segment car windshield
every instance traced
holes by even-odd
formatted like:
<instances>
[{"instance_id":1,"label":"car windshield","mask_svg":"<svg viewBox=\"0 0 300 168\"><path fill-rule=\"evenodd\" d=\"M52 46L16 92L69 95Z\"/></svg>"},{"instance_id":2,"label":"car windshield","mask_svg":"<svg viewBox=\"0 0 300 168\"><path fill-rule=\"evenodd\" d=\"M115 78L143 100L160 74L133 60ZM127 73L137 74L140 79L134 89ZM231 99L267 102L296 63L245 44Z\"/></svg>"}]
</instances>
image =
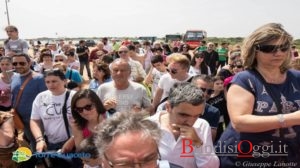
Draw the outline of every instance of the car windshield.
<instances>
[{"instance_id":1,"label":"car windshield","mask_svg":"<svg viewBox=\"0 0 300 168\"><path fill-rule=\"evenodd\" d=\"M203 37L203 33L201 32L187 32L186 37L187 40L201 40Z\"/></svg>"}]
</instances>

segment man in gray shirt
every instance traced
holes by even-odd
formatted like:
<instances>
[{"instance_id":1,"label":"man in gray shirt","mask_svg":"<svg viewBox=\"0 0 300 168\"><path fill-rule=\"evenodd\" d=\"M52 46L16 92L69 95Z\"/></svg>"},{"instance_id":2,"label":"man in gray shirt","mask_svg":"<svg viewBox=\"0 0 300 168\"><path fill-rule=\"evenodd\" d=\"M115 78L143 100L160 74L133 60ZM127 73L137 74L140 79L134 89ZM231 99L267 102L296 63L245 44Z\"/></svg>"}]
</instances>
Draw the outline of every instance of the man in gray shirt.
<instances>
[{"instance_id":1,"label":"man in gray shirt","mask_svg":"<svg viewBox=\"0 0 300 168\"><path fill-rule=\"evenodd\" d=\"M103 103L105 108L111 113L117 112L132 111L136 111L136 112L140 111L144 108L145 110L150 111L152 107L150 100L143 85L129 80L131 69L129 63L125 60L121 59L117 59L110 65L111 75L113 80L111 82L105 83L99 86L97 93Z\"/></svg>"}]
</instances>

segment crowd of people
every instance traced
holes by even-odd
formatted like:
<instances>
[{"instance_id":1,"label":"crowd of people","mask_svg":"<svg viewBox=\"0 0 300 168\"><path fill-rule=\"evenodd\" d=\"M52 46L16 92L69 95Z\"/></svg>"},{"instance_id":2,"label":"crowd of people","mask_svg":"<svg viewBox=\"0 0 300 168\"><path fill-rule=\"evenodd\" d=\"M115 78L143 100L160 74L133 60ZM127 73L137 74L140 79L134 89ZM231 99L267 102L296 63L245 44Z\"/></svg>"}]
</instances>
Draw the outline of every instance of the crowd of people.
<instances>
[{"instance_id":1,"label":"crowd of people","mask_svg":"<svg viewBox=\"0 0 300 168\"><path fill-rule=\"evenodd\" d=\"M91 158L73 158L70 164L51 159L53 167L97 167L108 168L112 167L175 168L190 168L247 167L256 167L265 161L273 165L279 163L300 168L300 93L300 60L291 35L283 29L282 24L270 23L260 27L244 39L243 43L233 45L223 42L217 47L215 43L202 41L200 46L192 50L187 43L177 41L170 44L159 42L151 43L147 41L142 42L125 40L119 43L114 39L103 38L93 47L87 47L84 40L80 40L78 47L61 40L53 43L30 45L18 36L18 29L14 26L7 26L5 30L8 36L0 50L0 116L0 167L24 167L28 168L46 164L34 157L27 161L17 164L8 158L12 156L12 150L18 146L17 135L23 135L33 153L56 151L61 153L84 152L90 154ZM268 153L268 157L236 157L246 153L252 155L254 151L259 154ZM236 152L229 151L221 153L217 149L226 149L231 147L239 148ZM286 153L278 153L280 146L287 146ZM17 115L21 120L21 125L16 121ZM84 68L87 76L84 77ZM258 146L257 150L251 147Z\"/></svg>"}]
</instances>

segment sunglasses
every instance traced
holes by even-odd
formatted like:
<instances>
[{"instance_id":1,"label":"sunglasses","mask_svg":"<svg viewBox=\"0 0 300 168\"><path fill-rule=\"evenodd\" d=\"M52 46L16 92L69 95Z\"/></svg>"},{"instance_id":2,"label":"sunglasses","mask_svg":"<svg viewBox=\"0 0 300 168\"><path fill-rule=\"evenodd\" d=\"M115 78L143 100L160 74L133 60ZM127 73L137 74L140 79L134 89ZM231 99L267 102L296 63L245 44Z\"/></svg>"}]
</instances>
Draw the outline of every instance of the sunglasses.
<instances>
[{"instance_id":1,"label":"sunglasses","mask_svg":"<svg viewBox=\"0 0 300 168\"><path fill-rule=\"evenodd\" d=\"M65 60L62 59L57 59L59 60L55 60L55 62L61 62Z\"/></svg>"},{"instance_id":2,"label":"sunglasses","mask_svg":"<svg viewBox=\"0 0 300 168\"><path fill-rule=\"evenodd\" d=\"M17 66L19 64L21 66L25 66L26 64L26 62L13 62L12 64L13 66Z\"/></svg>"},{"instance_id":3,"label":"sunglasses","mask_svg":"<svg viewBox=\"0 0 300 168\"><path fill-rule=\"evenodd\" d=\"M256 50L266 53L276 53L278 50L279 48L281 52L286 52L288 49L289 51L290 45L284 44L286 45L258 45L256 46Z\"/></svg>"},{"instance_id":4,"label":"sunglasses","mask_svg":"<svg viewBox=\"0 0 300 168\"><path fill-rule=\"evenodd\" d=\"M171 69L167 68L167 70L166 68L167 72L174 74L176 74L178 71L175 69Z\"/></svg>"},{"instance_id":5,"label":"sunglasses","mask_svg":"<svg viewBox=\"0 0 300 168\"><path fill-rule=\"evenodd\" d=\"M91 111L93 109L94 105L92 104L88 104L83 107L75 107L77 108L73 109L79 113L82 113L84 110L89 111Z\"/></svg>"},{"instance_id":6,"label":"sunglasses","mask_svg":"<svg viewBox=\"0 0 300 168\"><path fill-rule=\"evenodd\" d=\"M195 58L204 58L204 56L200 55L195 55Z\"/></svg>"},{"instance_id":7,"label":"sunglasses","mask_svg":"<svg viewBox=\"0 0 300 168\"><path fill-rule=\"evenodd\" d=\"M215 91L212 89L201 88L202 91L208 93L206 94L210 95Z\"/></svg>"},{"instance_id":8,"label":"sunglasses","mask_svg":"<svg viewBox=\"0 0 300 168\"><path fill-rule=\"evenodd\" d=\"M120 51L117 53L121 54L124 53L125 54L129 51Z\"/></svg>"}]
</instances>

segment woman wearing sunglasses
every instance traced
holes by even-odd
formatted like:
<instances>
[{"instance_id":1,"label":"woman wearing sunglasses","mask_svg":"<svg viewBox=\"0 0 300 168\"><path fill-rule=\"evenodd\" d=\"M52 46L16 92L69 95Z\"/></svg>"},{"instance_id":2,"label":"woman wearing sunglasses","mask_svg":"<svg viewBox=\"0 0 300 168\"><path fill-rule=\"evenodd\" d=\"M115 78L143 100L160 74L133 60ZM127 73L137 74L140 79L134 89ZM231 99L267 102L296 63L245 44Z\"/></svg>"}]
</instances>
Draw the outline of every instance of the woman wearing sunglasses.
<instances>
[{"instance_id":1,"label":"woman wearing sunglasses","mask_svg":"<svg viewBox=\"0 0 300 168\"><path fill-rule=\"evenodd\" d=\"M46 85L48 89L45 91L38 94L33 103L32 107L32 111L30 123L31 130L36 140L36 151L41 152L44 150L55 150L62 149L61 152L67 152L71 150L72 146L70 147L64 144L69 138L67 128L70 132L69 121L72 117L71 108L71 100L76 91L70 91L68 98L66 96L67 90L65 87L67 81L65 76L63 72L58 69L54 69L52 70L46 70L44 76ZM68 122L69 123L65 123L63 115L64 109L64 105L66 105L66 114ZM43 136L46 135L47 139L47 145Z\"/></svg>"},{"instance_id":2,"label":"woman wearing sunglasses","mask_svg":"<svg viewBox=\"0 0 300 168\"><path fill-rule=\"evenodd\" d=\"M300 163L300 106L299 102L300 98L300 72L292 70L289 68L291 56L290 48L293 39L291 35L285 30L281 24L273 23L269 23L257 29L248 37L244 40L241 51L241 55L244 60L244 66L246 70L235 75L232 80L227 95L227 106L231 122L229 128L224 132L219 141L222 145L223 149L232 145L239 148L235 155L220 155L221 167L233 167L240 166L235 163L268 163L274 167L279 163L285 163L294 164L288 166L297 167ZM247 156L243 157L245 153ZM235 157L238 155L242 157Z\"/></svg>"},{"instance_id":3,"label":"woman wearing sunglasses","mask_svg":"<svg viewBox=\"0 0 300 168\"><path fill-rule=\"evenodd\" d=\"M95 92L89 89L85 89L77 92L74 96L71 103L71 107L72 113L74 120L71 124L72 130L72 132L74 136L75 144L77 148L79 147L82 140L87 138L91 136L95 130L95 127L106 118L105 115L106 110L105 109L100 99Z\"/></svg>"},{"instance_id":4,"label":"woman wearing sunglasses","mask_svg":"<svg viewBox=\"0 0 300 168\"><path fill-rule=\"evenodd\" d=\"M199 51L200 52L195 53L191 61L191 66L189 70L189 74L193 76L202 74L211 75L211 71L209 67L209 65L208 67L204 60L204 56L203 52Z\"/></svg>"}]
</instances>

